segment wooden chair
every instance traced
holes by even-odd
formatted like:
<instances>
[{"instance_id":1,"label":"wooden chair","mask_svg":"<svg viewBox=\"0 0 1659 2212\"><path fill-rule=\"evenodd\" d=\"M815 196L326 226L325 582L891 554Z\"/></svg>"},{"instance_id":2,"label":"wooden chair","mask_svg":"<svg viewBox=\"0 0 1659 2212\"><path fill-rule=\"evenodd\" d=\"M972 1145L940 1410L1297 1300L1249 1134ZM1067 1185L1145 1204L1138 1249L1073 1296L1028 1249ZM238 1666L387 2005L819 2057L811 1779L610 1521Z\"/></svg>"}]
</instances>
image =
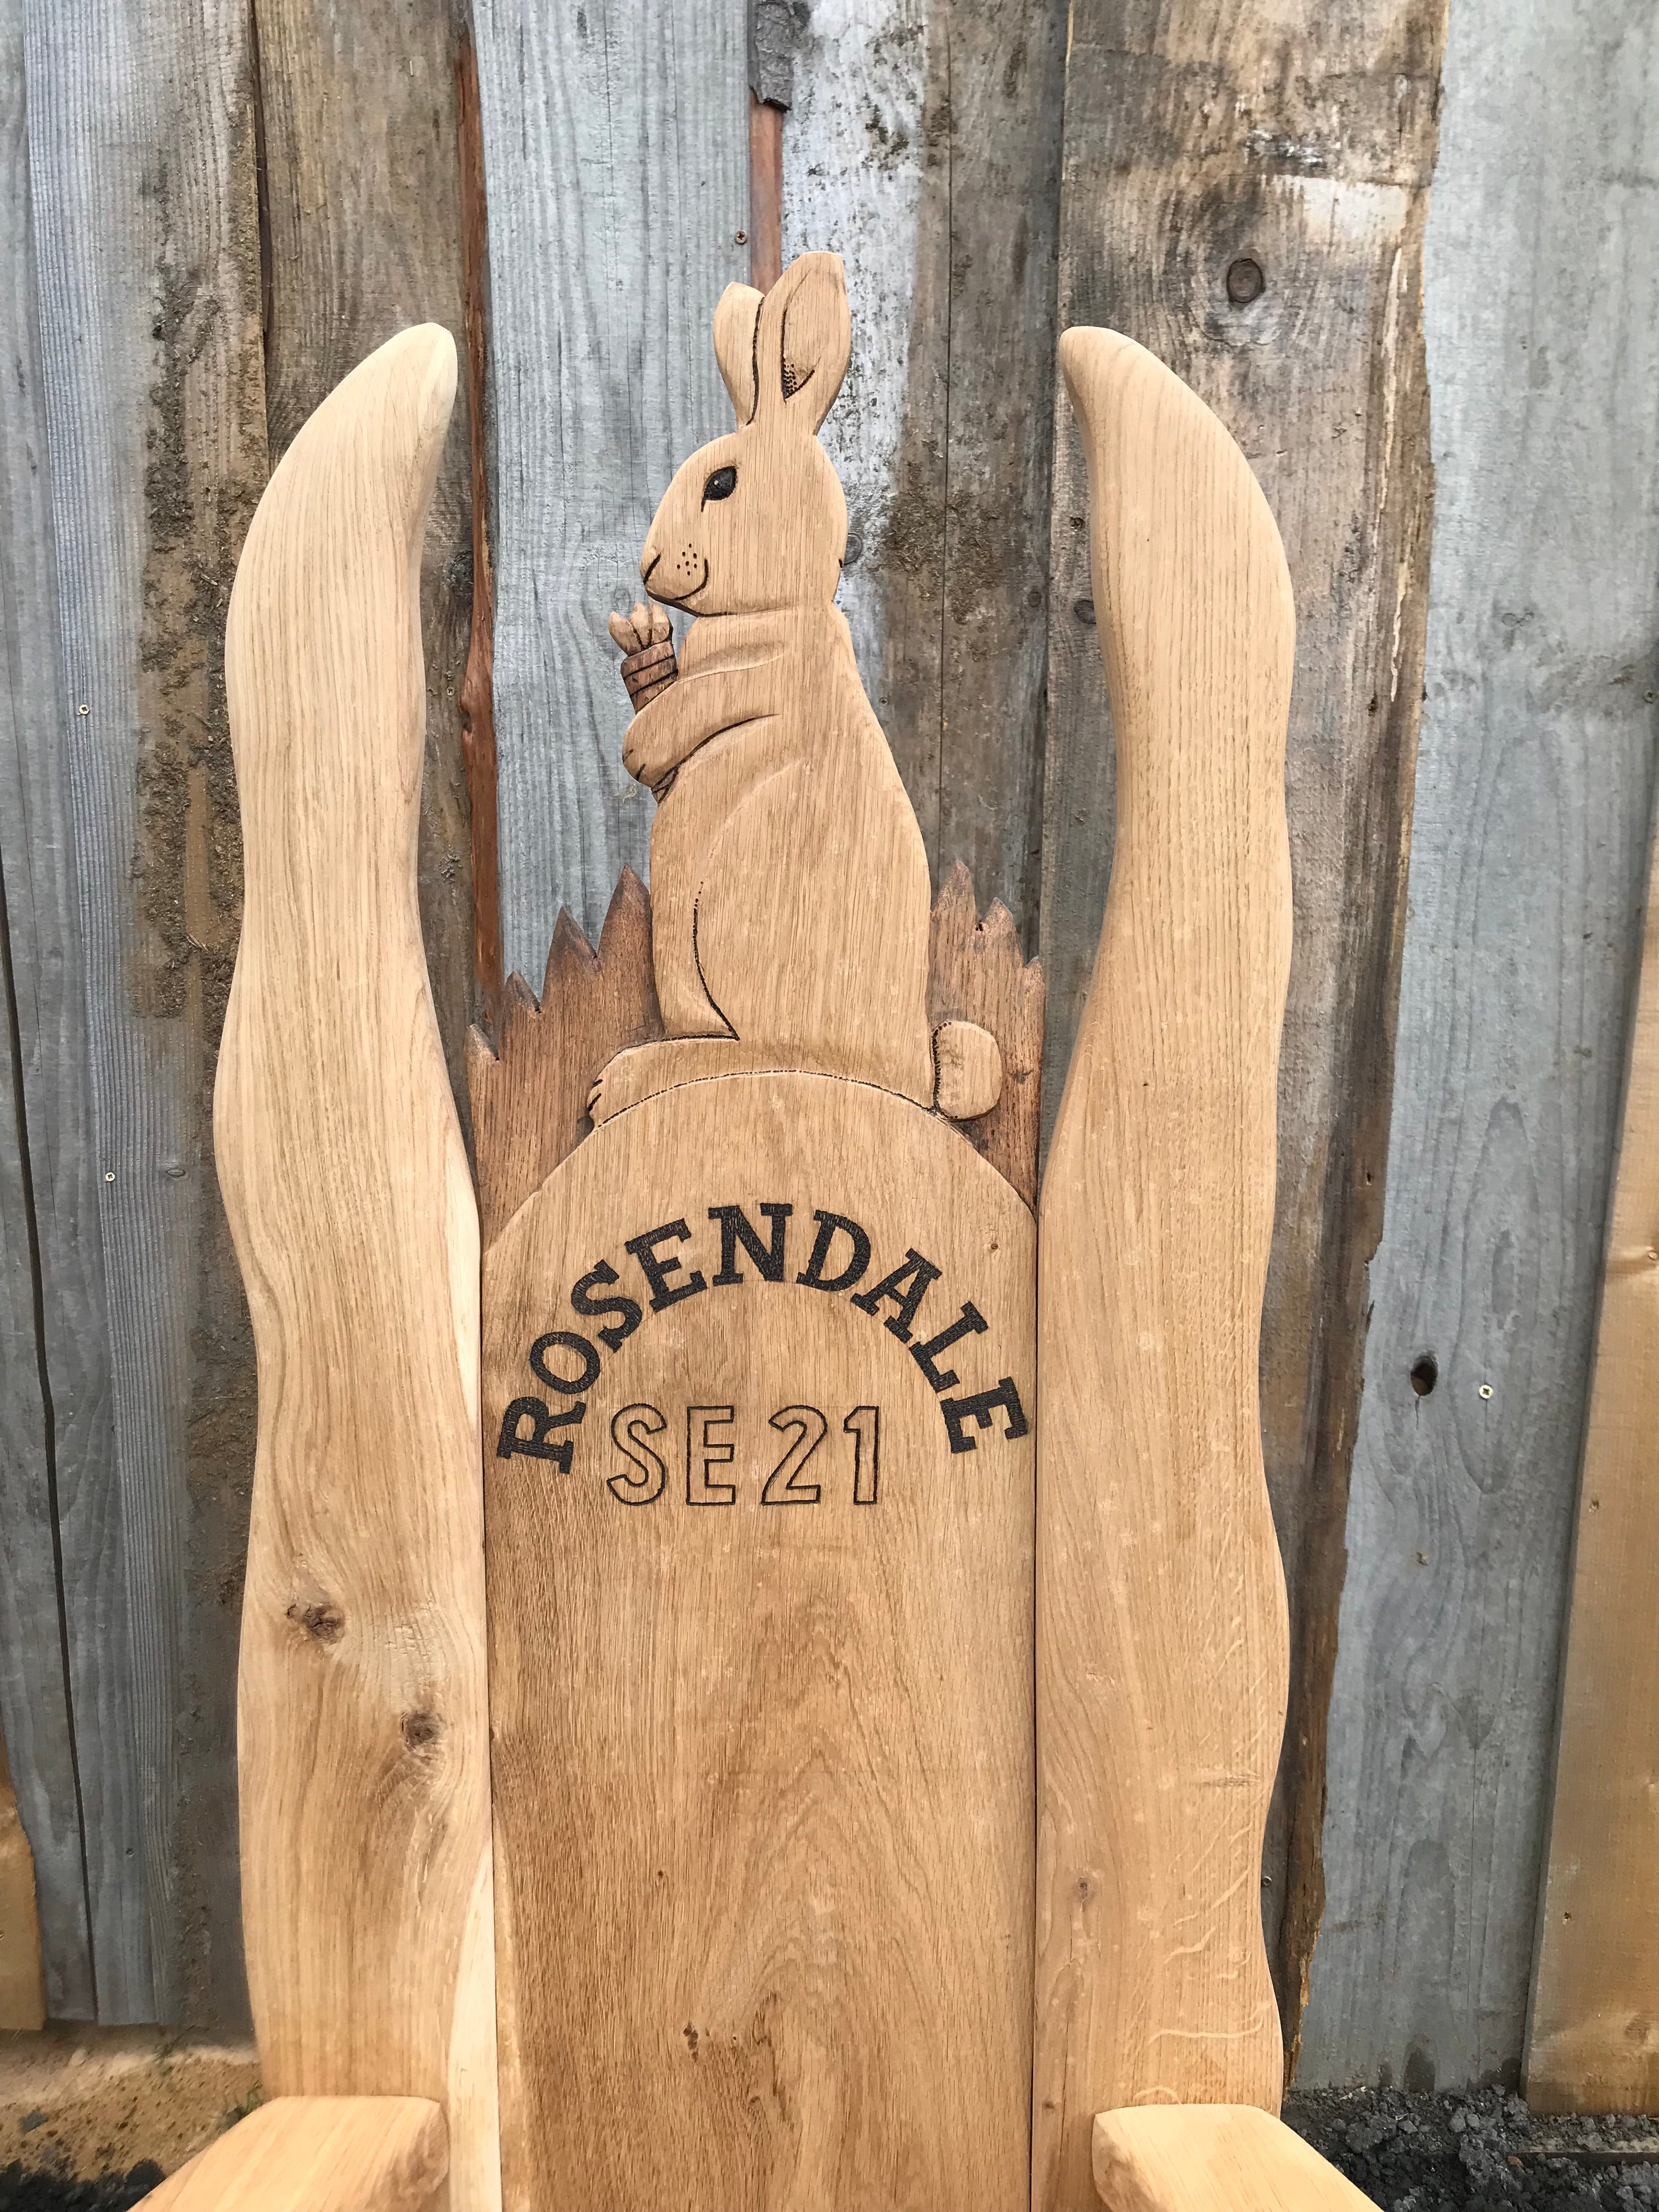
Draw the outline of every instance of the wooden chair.
<instances>
[{"instance_id":1,"label":"wooden chair","mask_svg":"<svg viewBox=\"0 0 1659 2212\"><path fill-rule=\"evenodd\" d=\"M732 287L714 332L737 427L681 469L644 549L647 589L696 617L677 659L660 617L617 618L635 713L626 764L657 793L650 896L625 876L596 951L562 917L539 1002L518 981L470 1056L477 1194L443 1064L422 952L414 858L424 726L417 559L456 370L447 332L407 330L362 364L313 416L271 478L237 573L226 656L246 861L245 918L216 1097L217 1159L258 1340L260 1413L239 1691L242 1874L250 1990L269 2103L151 2196L151 2206L401 2207L1082 2212L1081 2208L1310 2206L1364 2201L1277 2121L1282 2055L1259 1917L1261 1839L1285 1708L1285 1601L1260 1456L1256 1344L1273 1212L1276 1063L1291 927L1282 775L1294 621L1279 535L1243 458L1197 398L1138 346L1101 330L1069 332L1060 358L1089 450L1095 592L1119 763L1115 869L1094 979L1035 1213L1041 978L958 871L932 909L921 840L835 609L846 509L816 434L846 369L851 332L839 262L807 255L766 295Z\"/></svg>"}]
</instances>

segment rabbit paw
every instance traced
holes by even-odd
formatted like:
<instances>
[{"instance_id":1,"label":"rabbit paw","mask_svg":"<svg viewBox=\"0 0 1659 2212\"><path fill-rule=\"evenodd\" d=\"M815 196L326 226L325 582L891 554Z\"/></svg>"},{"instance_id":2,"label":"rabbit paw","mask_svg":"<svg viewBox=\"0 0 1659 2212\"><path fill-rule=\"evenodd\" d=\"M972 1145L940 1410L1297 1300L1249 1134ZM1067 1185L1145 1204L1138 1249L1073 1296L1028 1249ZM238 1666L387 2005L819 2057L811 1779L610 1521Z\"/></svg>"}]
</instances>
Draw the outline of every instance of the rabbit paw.
<instances>
[{"instance_id":1,"label":"rabbit paw","mask_svg":"<svg viewBox=\"0 0 1659 2212\"><path fill-rule=\"evenodd\" d=\"M659 799L665 797L676 777L678 763L670 763L653 757L649 745L654 726L649 706L638 710L624 737L623 763L630 776L648 787Z\"/></svg>"}]
</instances>

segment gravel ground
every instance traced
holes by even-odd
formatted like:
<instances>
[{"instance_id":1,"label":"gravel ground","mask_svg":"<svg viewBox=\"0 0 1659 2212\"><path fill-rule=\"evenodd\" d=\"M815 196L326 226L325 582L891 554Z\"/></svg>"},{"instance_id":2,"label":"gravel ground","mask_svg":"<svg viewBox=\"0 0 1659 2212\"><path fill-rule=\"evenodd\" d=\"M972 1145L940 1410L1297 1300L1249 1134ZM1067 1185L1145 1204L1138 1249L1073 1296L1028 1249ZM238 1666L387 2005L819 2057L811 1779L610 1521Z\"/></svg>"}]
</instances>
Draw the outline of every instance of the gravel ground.
<instances>
[{"instance_id":1,"label":"gravel ground","mask_svg":"<svg viewBox=\"0 0 1659 2212\"><path fill-rule=\"evenodd\" d=\"M15 2163L0 2169L0 2212L125 2212L164 2179L160 2166L143 2162L125 2174L106 2174L94 2180L78 2180L44 2172L28 2172Z\"/></svg>"},{"instance_id":2,"label":"gravel ground","mask_svg":"<svg viewBox=\"0 0 1659 2212\"><path fill-rule=\"evenodd\" d=\"M1519 2099L1495 2089L1465 2096L1415 2094L1397 2091L1314 2092L1289 2100L1284 2118L1369 2197L1389 2212L1659 2212L1659 2119L1650 2117L1548 2118L1531 2115Z\"/></svg>"},{"instance_id":3,"label":"gravel ground","mask_svg":"<svg viewBox=\"0 0 1659 2212\"><path fill-rule=\"evenodd\" d=\"M1285 2119L1376 2204L1390 2212L1659 2212L1659 2118L1624 2116L1560 2119L1534 2117L1518 2099L1494 2089L1470 2096L1412 2094L1396 2091L1316 2092L1293 2097L1285 2106ZM162 2178L153 2164L86 2182L13 2166L0 2169L0 2212L125 2212Z\"/></svg>"}]
</instances>

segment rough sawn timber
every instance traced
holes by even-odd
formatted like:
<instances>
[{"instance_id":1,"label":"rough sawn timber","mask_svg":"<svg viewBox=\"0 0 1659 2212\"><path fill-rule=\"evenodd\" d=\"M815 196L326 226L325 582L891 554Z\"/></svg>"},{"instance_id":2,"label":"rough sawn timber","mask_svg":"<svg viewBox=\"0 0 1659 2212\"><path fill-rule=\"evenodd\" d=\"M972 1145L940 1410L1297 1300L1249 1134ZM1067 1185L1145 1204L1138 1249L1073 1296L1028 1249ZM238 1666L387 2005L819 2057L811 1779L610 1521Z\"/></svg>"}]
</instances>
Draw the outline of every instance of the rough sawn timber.
<instances>
[{"instance_id":1,"label":"rough sawn timber","mask_svg":"<svg viewBox=\"0 0 1659 2212\"><path fill-rule=\"evenodd\" d=\"M1307 2079L1449 2087L1518 2078L1534 1948L1583 1420L1650 835L1659 562L1659 258L1652 131L1659 107L1659 20L1644 0L1620 0L1586 20L1565 3L1517 15L1500 0L1467 0L1452 12L1425 297L1437 485L1428 659L1384 1237L1370 1277L1374 1308L1355 1454L1325 1835L1329 1898L1307 2021ZM1410 1375L1428 1357L1438 1379L1419 1396Z\"/></svg>"},{"instance_id":2,"label":"rough sawn timber","mask_svg":"<svg viewBox=\"0 0 1659 2212\"><path fill-rule=\"evenodd\" d=\"M454 395L455 347L447 331L425 325L390 341L339 386L290 446L256 515L232 595L227 664L246 853L246 909L215 1104L217 1158L260 1352L259 1444L244 1605L238 1705L242 1872L249 1983L264 2081L277 2094L418 2095L443 2103L449 2122L453 2212L489 2212L499 2203L482 1507L477 1424L478 1216L426 978L413 870L425 692L416 592L421 533Z\"/></svg>"},{"instance_id":3,"label":"rough sawn timber","mask_svg":"<svg viewBox=\"0 0 1659 2212\"><path fill-rule=\"evenodd\" d=\"M96 1246L65 1255L69 1223L41 1220L43 1269L57 1333L107 1322L109 1430L101 1432L101 1361L82 1352L61 1373L76 1455L111 1453L72 1499L60 1482L67 1646L88 1843L98 2017L106 2023L246 2020L234 1854L232 1702L236 1603L251 1460L252 1376L244 1309L208 1163L209 1098L238 917L235 797L221 679L226 585L266 471L250 10L234 0L118 0L75 14L27 0L25 60L35 272L63 693L47 706L70 794L80 972L63 979L66 1047L78 1030L72 994L85 1006L87 1064L63 1069L84 1103L62 1122L66 1146L80 1144L88 1100L104 1295L95 1297ZM62 1192L90 1231L72 1150L64 1157ZM106 1481L112 1465L122 1528L117 1553Z\"/></svg>"},{"instance_id":4,"label":"rough sawn timber","mask_svg":"<svg viewBox=\"0 0 1659 2212\"><path fill-rule=\"evenodd\" d=\"M1534 2110L1659 2112L1659 1915L1652 1910L1659 1798L1659 1638L1653 1633L1654 1570L1659 1557L1659 1425L1655 1423L1651 1385L1659 1363L1659 904L1651 889L1607 1252L1580 1492L1548 1849L1540 1909L1539 1950L1528 2028L1526 2096Z\"/></svg>"},{"instance_id":5,"label":"rough sawn timber","mask_svg":"<svg viewBox=\"0 0 1659 2212\"><path fill-rule=\"evenodd\" d=\"M1116 856L1095 969L1042 1185L1040 1220L1036 1710L1038 1863L1032 2202L1037 2212L1089 2212L1093 2115L1142 2103L1255 2104L1277 2112L1283 2053L1258 1905L1262 1837L1285 1711L1286 1624L1283 1574L1262 1469L1258 1350L1273 1204L1275 1085L1292 923L1282 776L1296 625L1289 580L1274 520L1243 456L1199 399L1148 353L1115 332L1071 330L1060 355L1087 452L1093 591L1119 753Z\"/></svg>"},{"instance_id":6,"label":"rough sawn timber","mask_svg":"<svg viewBox=\"0 0 1659 2212\"><path fill-rule=\"evenodd\" d=\"M704 334L722 289L748 274L748 107L745 0L662 0L647 8L483 0L473 9L489 215L495 584L494 677L501 827L500 866L505 968L534 975L563 905L594 942L623 864L645 875L650 802L623 775L620 752L629 715L605 619L637 594L637 555L655 502L684 455L725 426L728 410Z\"/></svg>"},{"instance_id":7,"label":"rough sawn timber","mask_svg":"<svg viewBox=\"0 0 1659 2212\"><path fill-rule=\"evenodd\" d=\"M1040 869L1050 439L1054 403L1054 258L1066 13L1063 0L817 0L804 22L783 135L783 258L827 249L845 260L858 342L844 398L823 433L849 501L848 560L841 592L864 681L915 805L936 884L962 859L988 907L1000 900L1026 947L1036 945Z\"/></svg>"},{"instance_id":8,"label":"rough sawn timber","mask_svg":"<svg viewBox=\"0 0 1659 2212\"><path fill-rule=\"evenodd\" d=\"M367 354L407 325L436 320L460 337L465 318L454 9L444 0L258 0L259 80L269 241L265 337L266 388L270 456L278 459L312 411ZM462 1044L475 1012L471 841L459 702L471 640L473 552L470 384L463 377L422 550L422 633L426 659L426 732L419 833L419 888L428 968L452 1082L465 1112Z\"/></svg>"},{"instance_id":9,"label":"rough sawn timber","mask_svg":"<svg viewBox=\"0 0 1659 2212\"><path fill-rule=\"evenodd\" d=\"M28 157L21 0L0 3L0 321L10 335L9 372L0 382L0 899L8 1034L0 1053L0 1717L25 1830L32 1843L48 2007L58 2020L89 2020L95 2012L94 1948L108 1947L112 1982L122 1984L123 1912L142 1906L138 1778L133 1753L119 1497L111 1412L108 1334L89 1087L90 1057L64 732L70 726L61 652ZM95 1864L83 1860L82 1794L92 1796Z\"/></svg>"},{"instance_id":10,"label":"rough sawn timber","mask_svg":"<svg viewBox=\"0 0 1659 2212\"><path fill-rule=\"evenodd\" d=\"M1060 325L1105 324L1147 345L1212 407L1241 444L1266 489L1282 533L1300 611L1286 770L1296 932L1281 1064L1277 1214L1261 1342L1262 1420L1267 1480L1286 1568L1291 1623L1291 1707L1263 1871L1262 1904L1291 2064L1322 1902L1326 1725L1368 1295L1364 1267L1380 1232L1412 776L1420 697L1431 483L1419 303L1422 229L1434 152L1443 0L1180 0L1128 15L1113 0L1074 0L1067 70L1060 234ZM1081 443L1062 408L1055 442L1041 954L1049 991L1045 1091L1053 1111L1082 1009L1111 862L1114 769L1093 629Z\"/></svg>"}]
</instances>

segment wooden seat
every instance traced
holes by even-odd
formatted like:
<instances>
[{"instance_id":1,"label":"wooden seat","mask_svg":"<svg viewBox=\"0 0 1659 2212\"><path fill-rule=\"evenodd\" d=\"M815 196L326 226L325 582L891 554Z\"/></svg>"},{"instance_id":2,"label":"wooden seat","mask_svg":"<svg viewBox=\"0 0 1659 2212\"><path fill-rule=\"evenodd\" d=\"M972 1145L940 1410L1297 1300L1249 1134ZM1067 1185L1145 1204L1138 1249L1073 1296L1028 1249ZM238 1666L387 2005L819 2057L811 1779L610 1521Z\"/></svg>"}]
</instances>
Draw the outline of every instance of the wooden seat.
<instances>
[{"instance_id":1,"label":"wooden seat","mask_svg":"<svg viewBox=\"0 0 1659 2212\"><path fill-rule=\"evenodd\" d=\"M1101 2199L1111 2212L1364 2212L1370 2201L1272 2113L1250 2106L1149 2106L1098 2115L1093 2126L1093 2167Z\"/></svg>"},{"instance_id":2,"label":"wooden seat","mask_svg":"<svg viewBox=\"0 0 1659 2212\"><path fill-rule=\"evenodd\" d=\"M839 262L804 256L767 296L732 287L714 325L737 428L688 460L665 495L641 563L653 595L696 617L677 657L646 611L615 623L638 703L623 757L657 797L650 895L626 878L597 950L562 918L539 1002L516 978L469 1061L480 1208L442 1062L421 951L413 841L423 730L417 555L455 374L447 332L405 331L353 373L305 427L270 484L237 574L226 658L247 866L245 921L215 1104L218 1162L259 1348L259 1444L244 1619L239 1753L249 1980L267 2089L296 2105L295 2144L352 2138L331 2203L648 2207L1074 2212L1085 2202L1204 2203L1200 2172L1284 2172L1310 2203L1307 2155L1273 2147L1282 2060L1255 1901L1262 1828L1285 1710L1285 1595L1261 1473L1255 1358L1273 1202L1274 1085L1291 923L1281 775L1293 623L1279 537L1243 458L1198 401L1142 350L1106 331L1069 333L1061 356L1090 448L1096 586L1120 764L1116 860L1096 977L1035 1214L1041 977L958 875L931 908L921 840L834 608L846 509L816 434L845 371L851 333ZM152 2202L286 2204L259 2115ZM1118 2112L1146 2103L1261 2107L1253 2119Z\"/></svg>"}]
</instances>

